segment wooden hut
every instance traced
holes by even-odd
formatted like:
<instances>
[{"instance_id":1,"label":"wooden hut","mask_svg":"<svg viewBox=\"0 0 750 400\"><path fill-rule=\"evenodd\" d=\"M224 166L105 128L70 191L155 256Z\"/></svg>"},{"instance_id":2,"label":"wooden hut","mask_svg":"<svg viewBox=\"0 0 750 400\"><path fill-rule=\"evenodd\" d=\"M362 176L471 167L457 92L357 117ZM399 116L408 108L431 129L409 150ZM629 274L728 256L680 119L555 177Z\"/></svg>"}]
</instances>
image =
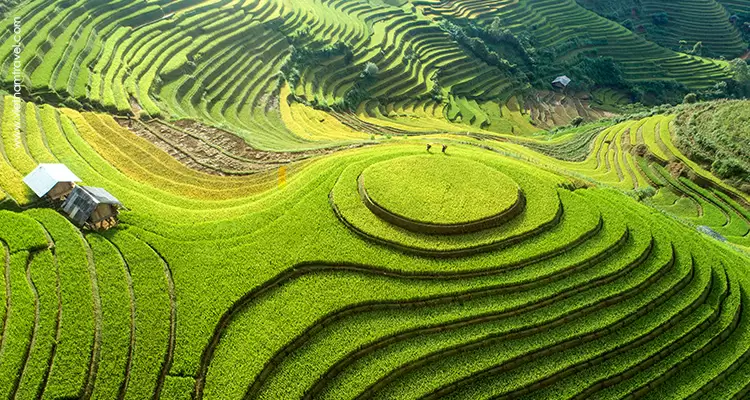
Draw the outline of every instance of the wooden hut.
<instances>
[{"instance_id":1,"label":"wooden hut","mask_svg":"<svg viewBox=\"0 0 750 400\"><path fill-rule=\"evenodd\" d=\"M558 77L554 80L553 79L552 85L557 88L564 89L570 84L572 80L568 77L563 75Z\"/></svg>"},{"instance_id":2,"label":"wooden hut","mask_svg":"<svg viewBox=\"0 0 750 400\"><path fill-rule=\"evenodd\" d=\"M52 201L57 201L64 200L73 190L77 182L82 181L63 164L40 164L30 173L23 179L24 183L31 188L34 193L40 198L45 198Z\"/></svg>"},{"instance_id":3,"label":"wooden hut","mask_svg":"<svg viewBox=\"0 0 750 400\"><path fill-rule=\"evenodd\" d=\"M71 220L79 226L88 228L94 230L104 230L117 226L119 210L122 206L121 202L104 189L100 188L83 186L77 186L67 198L62 206L63 211L68 214Z\"/></svg>"}]
</instances>

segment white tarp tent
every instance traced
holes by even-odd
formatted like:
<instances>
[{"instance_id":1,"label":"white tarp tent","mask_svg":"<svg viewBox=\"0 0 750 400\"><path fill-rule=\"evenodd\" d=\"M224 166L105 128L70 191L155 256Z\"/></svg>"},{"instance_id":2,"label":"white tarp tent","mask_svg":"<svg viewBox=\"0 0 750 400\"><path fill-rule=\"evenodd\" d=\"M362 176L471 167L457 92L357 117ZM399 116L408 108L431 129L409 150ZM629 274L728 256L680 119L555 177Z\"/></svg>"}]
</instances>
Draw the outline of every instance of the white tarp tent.
<instances>
[{"instance_id":1,"label":"white tarp tent","mask_svg":"<svg viewBox=\"0 0 750 400\"><path fill-rule=\"evenodd\" d=\"M81 181L78 177L63 164L40 164L30 173L23 179L24 183L29 186L36 195L40 198L44 196L59 183L64 182L72 183Z\"/></svg>"}]
</instances>

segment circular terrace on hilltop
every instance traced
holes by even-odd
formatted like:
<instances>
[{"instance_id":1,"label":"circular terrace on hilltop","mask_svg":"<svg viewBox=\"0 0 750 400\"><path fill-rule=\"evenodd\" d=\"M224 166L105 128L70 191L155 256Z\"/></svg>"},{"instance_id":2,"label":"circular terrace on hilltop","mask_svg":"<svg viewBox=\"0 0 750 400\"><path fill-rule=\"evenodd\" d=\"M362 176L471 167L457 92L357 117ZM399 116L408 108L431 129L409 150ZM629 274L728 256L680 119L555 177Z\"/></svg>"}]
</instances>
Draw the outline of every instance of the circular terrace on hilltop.
<instances>
[{"instance_id":1,"label":"circular terrace on hilltop","mask_svg":"<svg viewBox=\"0 0 750 400\"><path fill-rule=\"evenodd\" d=\"M375 153L347 166L329 194L329 202L339 220L353 232L373 242L409 253L432 257L459 257L508 246L538 234L559 224L564 214L559 189L566 179L553 174L536 172L513 160L499 157L488 159L483 152L465 148L457 154L428 154L410 149L400 152L389 152L387 156Z\"/></svg>"},{"instance_id":2,"label":"circular terrace on hilltop","mask_svg":"<svg viewBox=\"0 0 750 400\"><path fill-rule=\"evenodd\" d=\"M367 167L358 178L358 191L363 202L372 213L392 224L416 232L434 234L455 234L473 232L499 225L509 220L523 210L525 198L518 184L511 178L495 169L471 160L437 154L403 157L380 162Z\"/></svg>"}]
</instances>

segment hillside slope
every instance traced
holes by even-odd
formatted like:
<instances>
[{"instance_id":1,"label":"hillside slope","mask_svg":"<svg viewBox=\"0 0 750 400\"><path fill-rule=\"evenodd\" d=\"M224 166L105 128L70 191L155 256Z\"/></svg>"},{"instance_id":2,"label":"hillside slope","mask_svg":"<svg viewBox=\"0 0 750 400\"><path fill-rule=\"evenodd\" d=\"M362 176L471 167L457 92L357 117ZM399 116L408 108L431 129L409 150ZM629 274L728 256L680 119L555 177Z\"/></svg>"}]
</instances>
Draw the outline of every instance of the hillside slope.
<instances>
[{"instance_id":1,"label":"hillside slope","mask_svg":"<svg viewBox=\"0 0 750 400\"><path fill-rule=\"evenodd\" d=\"M377 108L384 114L408 101L415 107L429 108L434 99L460 98L504 106L514 96L526 93L530 84L547 86L556 75L570 73L581 57L611 56L621 69L624 82L664 80L696 88L707 88L730 76L726 63L678 53L658 45L578 5L574 0L560 2L533 0L484 2L421 0L395 5L358 0L345 2L329 0L180 1L93 1L79 2L34 0L24 3L13 12L24 20L26 41L21 64L28 99L136 115L197 118L212 125L232 128L255 146L270 149L298 149L316 146L279 127L281 101L296 101L317 107L342 109ZM462 39L444 26L445 21L476 24L475 29L487 29L495 21L508 32L506 45L500 40L501 58L479 38ZM10 91L14 82L13 41L5 39L0 47L0 73L4 87ZM705 25L691 30L708 44L715 28ZM3 39L8 38L11 16L1 22ZM283 81L288 84L292 98L280 96ZM372 76L363 73L369 64Z\"/></svg>"},{"instance_id":2,"label":"hillside slope","mask_svg":"<svg viewBox=\"0 0 750 400\"><path fill-rule=\"evenodd\" d=\"M750 346L746 298L749 257L689 227L703 225L739 246L750 246L750 215L747 198L686 159L671 142L670 115L631 120L595 131L594 145L582 161L564 161L566 135L554 145L522 139L523 144L450 135L385 140L378 146L347 150L296 165L281 184L275 170L238 176L211 175L190 169L106 115L26 104L26 128L19 137L3 129L0 185L6 205L41 206L19 180L38 162L65 162L86 184L106 187L128 206L119 228L105 233L81 232L50 208L35 208L20 212L0 211L0 237L6 255L2 368L3 393L29 394L38 390L50 397L202 398L209 399L264 398L482 398L489 396L549 398L627 395L743 397L749 390ZM435 192L435 188L455 183L483 188L492 174L506 177L491 183L506 198L493 209L464 191ZM712 184L696 185L688 173L675 178L663 165L680 162ZM432 220L452 220L458 233L433 234ZM426 142L448 143L448 155L424 152ZM477 209L478 223L462 219L465 206ZM625 194L646 195L644 206ZM431 179L415 174L417 164ZM428 206L450 207L435 214Z\"/></svg>"},{"instance_id":3,"label":"hillside slope","mask_svg":"<svg viewBox=\"0 0 750 400\"><path fill-rule=\"evenodd\" d=\"M743 54L748 49L748 44L741 36L740 28L729 17L743 11L741 2L706 0L682 0L667 2L656 0L619 1L603 0L578 0L579 3L605 17L621 23L638 34L667 48L685 52L692 51L696 43L702 43L698 54L715 57L735 58Z\"/></svg>"},{"instance_id":4,"label":"hillside slope","mask_svg":"<svg viewBox=\"0 0 750 400\"><path fill-rule=\"evenodd\" d=\"M750 0L680 0L667 29L652 37L627 29L611 16L632 3L645 9L652 1L492 0L28 0L14 7L0 26L7 27L13 15L23 15L23 96L0 95L0 397L11 399L163 399L167 400L302 399L744 399L750 396L750 194L748 184L748 100L700 101L742 92L747 64L674 52L672 40L688 33L712 51L731 54L746 44L721 19ZM22 180L41 163L63 163L87 186L102 187L123 203L118 225L105 231L77 227L56 201L38 197ZM0 45L1 86L12 93L15 54L9 32L2 29ZM647 109L633 100L676 98L688 104ZM550 85L562 73L574 78L566 89Z\"/></svg>"}]
</instances>

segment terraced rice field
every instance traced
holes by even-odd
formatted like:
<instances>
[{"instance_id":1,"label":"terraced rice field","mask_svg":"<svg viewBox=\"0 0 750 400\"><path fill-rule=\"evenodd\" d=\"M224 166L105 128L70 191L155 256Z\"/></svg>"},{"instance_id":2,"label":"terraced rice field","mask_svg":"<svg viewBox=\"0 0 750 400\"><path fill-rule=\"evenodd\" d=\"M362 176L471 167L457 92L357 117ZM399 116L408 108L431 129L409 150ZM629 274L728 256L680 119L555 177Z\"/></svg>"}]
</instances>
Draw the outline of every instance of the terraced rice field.
<instances>
[{"instance_id":1,"label":"terraced rice field","mask_svg":"<svg viewBox=\"0 0 750 400\"><path fill-rule=\"evenodd\" d=\"M683 51L690 51L696 42L701 42L703 54L718 57L734 58L743 53L749 45L741 38L740 28L730 20L729 16L748 11L748 6L744 1L721 0L680 0L668 2L650 0L636 1L600 1L578 0L582 5L606 17L613 17L622 22L627 21L635 31L642 34L648 39L668 48ZM654 16L666 16L666 21L656 22Z\"/></svg>"},{"instance_id":2,"label":"terraced rice field","mask_svg":"<svg viewBox=\"0 0 750 400\"><path fill-rule=\"evenodd\" d=\"M4 95L0 115L0 397L16 399L609 399L745 399L750 393L750 195L721 180L682 153L673 143L680 108L646 117L621 117L545 132L580 117L612 117L628 99L619 89L598 88L587 100L568 92L534 91L462 47L437 23L442 19L500 20L513 32L535 31L543 46L563 48L575 38L618 60L628 81L667 79L698 90L731 77L724 61L690 56L657 45L578 5L574 0L413 0L80 1L29 0L12 9L25 20L24 102ZM102 232L80 229L21 181L40 163L64 163L88 186L104 187L124 204L118 227ZM13 81L13 46L5 29L0 46L0 71L6 90ZM350 110L342 106L348 92L367 83L368 96ZM290 65L301 49L331 55L322 61ZM377 81L363 79L367 63L377 64ZM586 49L572 48L562 58Z\"/></svg>"},{"instance_id":3,"label":"terraced rice field","mask_svg":"<svg viewBox=\"0 0 750 400\"><path fill-rule=\"evenodd\" d=\"M668 13L670 20L667 28L660 32L658 28L652 26L651 31L655 31L654 35L656 41L672 48L678 48L681 40L685 41L690 46L699 41L703 44L704 52L731 58L743 53L748 47L747 43L743 41L739 30L728 21L734 11L728 11L720 2L703 0L691 0L671 3L667 5L656 1L645 2L643 11L646 17L662 12ZM711 30L711 35L704 34Z\"/></svg>"},{"instance_id":4,"label":"terraced rice field","mask_svg":"<svg viewBox=\"0 0 750 400\"><path fill-rule=\"evenodd\" d=\"M419 117L452 115L451 120L460 112L463 122L480 129L492 125L492 119L513 123L513 96L523 91L523 82L476 57L449 37L438 25L439 18L468 18L483 23L499 18L513 33L532 33L539 47L559 47L561 60L589 50L620 61L626 78L633 81L661 79L680 82L692 88L705 88L728 76L725 63L679 53L663 48L576 4L574 0L559 2L533 0L491 2L415 0L399 7L380 2L327 0L305 1L277 0L148 1L87 1L39 0L23 2L1 22L0 83L11 89L19 68L30 96L40 102L105 109L115 113L174 118L194 118L216 126L228 127L258 148L280 150L314 149L330 143L331 137L303 137L286 123L283 105L291 92L297 101L333 106L342 104L348 91L354 88L365 65L372 62L379 67L378 80L368 88L369 100L362 106L369 117L405 115ZM280 80L293 46L316 51L338 43L347 50L316 61L299 64L288 87ZM16 16L24 21L25 34L29 39L17 69L11 33ZM451 111L429 99L434 89L455 96ZM684 6L690 22L703 10ZM709 44L708 27L693 28ZM507 124L495 123L495 130L510 134ZM520 132L533 129L517 121Z\"/></svg>"},{"instance_id":5,"label":"terraced rice field","mask_svg":"<svg viewBox=\"0 0 750 400\"><path fill-rule=\"evenodd\" d=\"M487 2L465 1L417 0L413 2L426 13L437 17L468 18L488 23L498 18L512 31L521 33L529 29L540 32L536 35L540 47L557 47L570 50L563 52L562 58L590 50L595 50L597 55L612 57L622 64L623 71L628 80L643 80L652 79L656 76L673 79L694 87L700 87L707 84L700 81L715 79L723 74L721 63L709 61L679 53L668 51L634 34L625 28L579 6L575 0L556 1L548 0L521 1L495 0ZM577 40L580 44L570 44ZM739 52L732 56L740 56Z\"/></svg>"},{"instance_id":6,"label":"terraced rice field","mask_svg":"<svg viewBox=\"0 0 750 400\"><path fill-rule=\"evenodd\" d=\"M346 150L314 159L292 173L284 187L275 188L276 175L217 176L194 171L104 115L28 104L21 148L12 149L5 131L2 187L7 201L30 204L19 180L29 166L42 161L62 161L87 183L107 187L128 206L119 228L104 234L81 232L49 208L0 213L4 254L3 372L3 393L16 397L181 398L476 398L488 396L541 398L639 395L741 397L750 388L745 298L747 257L689 228L688 224L708 225L737 245L748 246L750 226L746 198L707 175L715 184L699 186L685 177L674 178L662 165L681 159L669 139L670 115L625 122L602 130L584 162L564 162L512 142L443 137L449 152L424 151L425 139L394 139L375 147ZM688 221L676 221L622 193L646 185L659 189L647 204ZM489 199L469 188L490 187L498 194ZM624 149L642 142L647 150L635 154Z\"/></svg>"}]
</instances>

